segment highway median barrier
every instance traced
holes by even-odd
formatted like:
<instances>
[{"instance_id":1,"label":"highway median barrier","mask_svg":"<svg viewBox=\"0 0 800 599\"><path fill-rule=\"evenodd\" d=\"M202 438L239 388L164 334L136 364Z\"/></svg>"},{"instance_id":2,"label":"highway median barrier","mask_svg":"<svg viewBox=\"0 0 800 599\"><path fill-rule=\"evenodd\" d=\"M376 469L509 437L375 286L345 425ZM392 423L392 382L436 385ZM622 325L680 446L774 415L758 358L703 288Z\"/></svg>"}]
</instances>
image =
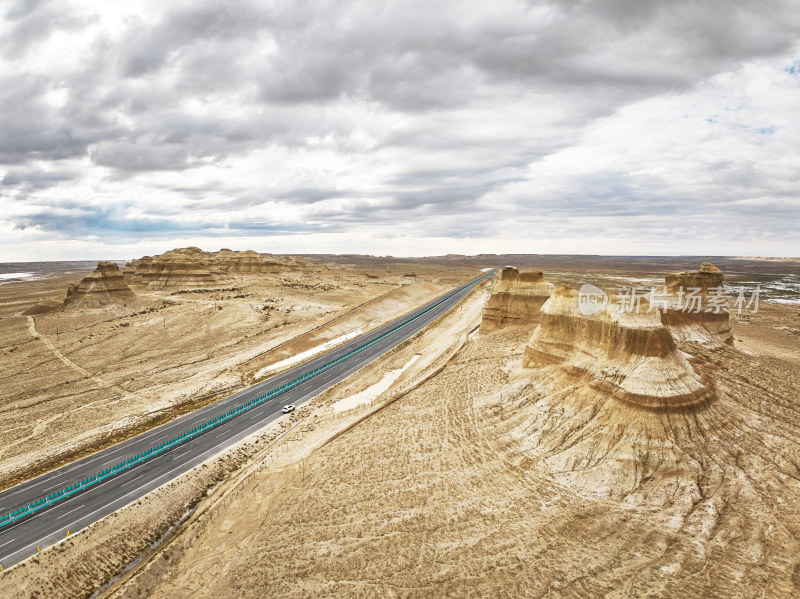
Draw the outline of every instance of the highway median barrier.
<instances>
[{"instance_id":1,"label":"highway median barrier","mask_svg":"<svg viewBox=\"0 0 800 599\"><path fill-rule=\"evenodd\" d=\"M299 377L208 421L100 472L8 513L0 516L0 529L53 505L140 464L214 428L323 372L376 344L425 315L458 294L475 284L474 280L451 292L423 311L372 340L359 346L343 355L320 366ZM487 275L483 275L482 279L493 274L493 270Z\"/></svg>"}]
</instances>

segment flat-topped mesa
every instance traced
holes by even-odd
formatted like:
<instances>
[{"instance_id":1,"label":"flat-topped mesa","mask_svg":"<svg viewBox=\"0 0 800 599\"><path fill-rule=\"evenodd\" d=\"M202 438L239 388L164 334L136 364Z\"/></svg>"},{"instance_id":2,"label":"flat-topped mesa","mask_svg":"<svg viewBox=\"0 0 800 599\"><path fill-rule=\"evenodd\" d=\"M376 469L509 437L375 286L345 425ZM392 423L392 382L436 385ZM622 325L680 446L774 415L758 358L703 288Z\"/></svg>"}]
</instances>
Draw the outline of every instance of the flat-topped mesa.
<instances>
[{"instance_id":1,"label":"flat-topped mesa","mask_svg":"<svg viewBox=\"0 0 800 599\"><path fill-rule=\"evenodd\" d=\"M135 299L135 295L125 281L117 264L113 262L98 262L97 268L88 276L68 288L66 298L62 305L66 307L95 308L113 305L123 305Z\"/></svg>"},{"instance_id":2,"label":"flat-topped mesa","mask_svg":"<svg viewBox=\"0 0 800 599\"><path fill-rule=\"evenodd\" d=\"M499 277L483 311L481 326L481 331L489 331L516 324L535 325L539 320L539 313L541 308L550 296L554 288L553 284L545 280L542 272L521 272L513 267L505 267L500 272Z\"/></svg>"},{"instance_id":3,"label":"flat-topped mesa","mask_svg":"<svg viewBox=\"0 0 800 599\"><path fill-rule=\"evenodd\" d=\"M306 263L299 257L288 259L268 254L261 254L252 250L238 251L223 249L218 252L206 252L196 246L172 250L157 256L148 256L129 262L122 273L130 284L156 290L174 287L211 287L231 283L230 275L272 273L287 269L304 268Z\"/></svg>"},{"instance_id":4,"label":"flat-topped mesa","mask_svg":"<svg viewBox=\"0 0 800 599\"><path fill-rule=\"evenodd\" d=\"M668 293L667 306L663 310L662 321L674 331L679 337L699 341L708 340L708 333L725 344L733 344L727 300L724 300L724 276L721 270L711 263L702 263L700 270L669 274L665 278L666 288Z\"/></svg>"},{"instance_id":5,"label":"flat-topped mesa","mask_svg":"<svg viewBox=\"0 0 800 599\"><path fill-rule=\"evenodd\" d=\"M672 292L676 292L681 286L685 289L693 288L697 288L701 289L703 293L708 293L709 289L717 288L723 285L724 281L724 276L721 270L712 263L702 263L700 270L668 274L665 278L667 288Z\"/></svg>"},{"instance_id":6,"label":"flat-topped mesa","mask_svg":"<svg viewBox=\"0 0 800 599\"><path fill-rule=\"evenodd\" d=\"M229 249L223 249L216 253L210 253L211 270L226 273L250 274L255 273L273 273L290 268L301 268L305 266L304 260L296 255L291 261L271 254L262 254L252 250L240 251L233 251Z\"/></svg>"},{"instance_id":7,"label":"flat-topped mesa","mask_svg":"<svg viewBox=\"0 0 800 599\"><path fill-rule=\"evenodd\" d=\"M154 257L146 256L128 263L123 271L123 275L130 284L153 290L160 290L172 287L197 287L214 286L223 282L208 269L208 260L204 251L195 247L188 247L169 251Z\"/></svg>"},{"instance_id":8,"label":"flat-topped mesa","mask_svg":"<svg viewBox=\"0 0 800 599\"><path fill-rule=\"evenodd\" d=\"M670 332L662 323L659 309L649 310L646 301L638 312L619 312L612 297L607 307L593 314L586 314L580 310L578 291L566 285L560 285L543 306L539 324L524 352L523 366L529 368L554 367L564 376L584 381L588 386L632 406L649 409L674 409L698 405L711 399L714 395L713 384L696 372L683 353L678 350Z\"/></svg>"}]
</instances>

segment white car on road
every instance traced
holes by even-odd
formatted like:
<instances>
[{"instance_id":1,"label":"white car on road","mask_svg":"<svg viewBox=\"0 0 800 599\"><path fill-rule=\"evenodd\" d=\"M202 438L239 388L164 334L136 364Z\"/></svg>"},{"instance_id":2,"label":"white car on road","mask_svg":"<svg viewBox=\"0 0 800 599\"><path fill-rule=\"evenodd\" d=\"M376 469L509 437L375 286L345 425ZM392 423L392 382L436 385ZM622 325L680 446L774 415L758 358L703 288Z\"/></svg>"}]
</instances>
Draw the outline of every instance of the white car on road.
<instances>
[{"instance_id":1,"label":"white car on road","mask_svg":"<svg viewBox=\"0 0 800 599\"><path fill-rule=\"evenodd\" d=\"M290 404L283 407L282 410L283 413L289 413L295 410L295 406L292 404Z\"/></svg>"}]
</instances>

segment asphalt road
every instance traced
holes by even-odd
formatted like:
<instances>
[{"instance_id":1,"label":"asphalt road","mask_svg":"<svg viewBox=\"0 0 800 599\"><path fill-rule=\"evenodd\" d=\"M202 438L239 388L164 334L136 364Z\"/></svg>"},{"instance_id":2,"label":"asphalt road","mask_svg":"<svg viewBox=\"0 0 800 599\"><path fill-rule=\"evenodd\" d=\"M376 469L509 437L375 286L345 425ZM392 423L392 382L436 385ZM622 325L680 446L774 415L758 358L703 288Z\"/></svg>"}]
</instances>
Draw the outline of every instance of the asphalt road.
<instances>
[{"instance_id":1,"label":"asphalt road","mask_svg":"<svg viewBox=\"0 0 800 599\"><path fill-rule=\"evenodd\" d=\"M467 296L477 284L491 277L495 271L490 271L475 280L440 297L393 321L273 377L219 401L92 455L0 493L0 516L90 476L176 436L303 375L389 332L393 332L373 345L274 397L178 446L25 518L0 528L0 565L7 568L36 553L38 545L43 549L63 539L70 529L73 534L165 484L283 416L280 409L287 404L301 405L368 364L425 328Z\"/></svg>"}]
</instances>

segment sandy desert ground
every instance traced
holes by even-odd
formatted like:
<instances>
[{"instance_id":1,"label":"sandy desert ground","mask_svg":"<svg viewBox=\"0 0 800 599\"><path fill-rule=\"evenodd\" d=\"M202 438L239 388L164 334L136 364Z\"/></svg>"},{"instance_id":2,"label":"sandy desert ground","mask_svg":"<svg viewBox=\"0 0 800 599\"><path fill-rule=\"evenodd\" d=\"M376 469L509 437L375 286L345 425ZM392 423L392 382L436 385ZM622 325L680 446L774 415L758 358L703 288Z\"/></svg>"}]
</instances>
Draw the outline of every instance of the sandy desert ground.
<instances>
[{"instance_id":1,"label":"sandy desert ground","mask_svg":"<svg viewBox=\"0 0 800 599\"><path fill-rule=\"evenodd\" d=\"M297 468L265 472L245 482L223 517L199 526L190 544L166 550L162 561L118 593L120 597L374 596L723 597L793 597L800 588L798 425L797 413L798 365L768 355L752 356L724 346L684 345L683 350L718 368L718 401L701 411L663 414L621 409L618 405L594 404L577 389L553 388L553 381L520 369L521 350L531 332L520 328L476 335L439 374L304 460L302 473Z\"/></svg>"},{"instance_id":2,"label":"sandy desert ground","mask_svg":"<svg viewBox=\"0 0 800 599\"><path fill-rule=\"evenodd\" d=\"M21 480L109 444L220 397L231 389L250 382L257 369L356 329L366 330L431 298L473 271L462 269L439 281L437 273L408 278L403 267L373 275L360 269L318 266L275 274L237 275L235 281L209 290L173 288L157 291L138 290L136 300L97 309L63 309L29 316L22 313L39 301L64 297L66 287L77 275L0 286L0 398L0 437L0 488L5 488Z\"/></svg>"},{"instance_id":3,"label":"sandy desert ground","mask_svg":"<svg viewBox=\"0 0 800 599\"><path fill-rule=\"evenodd\" d=\"M523 356L534 326L522 323L488 331L478 329L490 290L480 289L455 312L293 416L67 542L6 573L0 584L8 597L89 595L138 555L141 560L103 593L107 597L420 596L792 597L800 593L800 467L798 401L800 385L800 305L762 303L758 313L731 317L733 344L676 337L678 348L697 370L713 375L714 398L687 409L658 411L623 405L553 367L523 368ZM142 314L84 315L64 334L58 312L35 318L36 329L88 376L63 362L42 340L32 341L27 319L7 308L0 323L28 356L76 386L73 395L97 402L110 391L91 377L123 387L130 401L99 407L89 426L58 417L14 439L37 433L55 445L76 434L89 441L71 452L88 451L123 416L138 427L142 411L171 406L176 414L188 398L249 380L263 366L377 319L382 311L370 306L262 357L262 351L374 297L391 297L386 312L410 307L474 271L474 267L414 264L416 282L402 286L406 266L375 279L363 276L374 264L315 270L315 280L342 287L313 295L249 282L248 293L278 299L283 307L319 304L317 308L280 312L279 326L264 325L252 298L161 293L142 299L158 310ZM590 273L560 268L544 274L552 282L662 279L670 269L598 269ZM386 372L406 365L419 356L389 389L356 408L338 412L333 406L380 381ZM193 332L191 349L160 348L164 329L185 335L198 314L206 314L208 333ZM30 374L14 400L48 420L47 396L25 403L47 376ZM11 450L0 462L12 476L24 476L26 459L47 466L49 456ZM114 368L101 360L111 341L136 348ZM146 548L184 515L188 519L155 549ZM135 386L145 373L148 385Z\"/></svg>"}]
</instances>

